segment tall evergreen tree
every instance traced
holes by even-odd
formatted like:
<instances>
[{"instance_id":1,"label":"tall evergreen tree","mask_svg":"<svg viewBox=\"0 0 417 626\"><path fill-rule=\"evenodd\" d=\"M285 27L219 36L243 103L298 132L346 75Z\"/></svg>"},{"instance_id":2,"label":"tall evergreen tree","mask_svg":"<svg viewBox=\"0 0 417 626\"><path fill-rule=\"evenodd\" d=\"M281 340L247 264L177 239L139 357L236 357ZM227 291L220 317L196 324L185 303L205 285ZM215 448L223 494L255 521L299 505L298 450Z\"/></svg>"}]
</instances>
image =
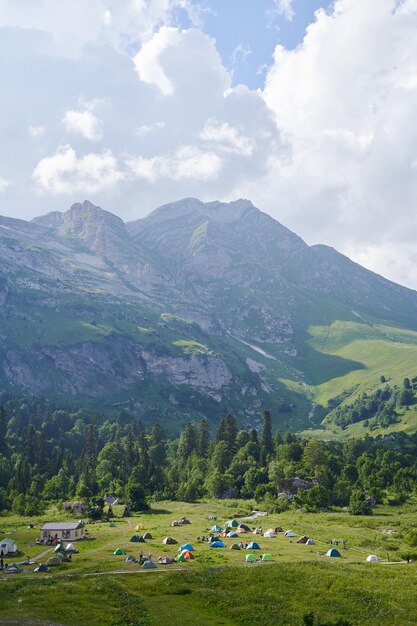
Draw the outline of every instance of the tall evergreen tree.
<instances>
[{"instance_id":1,"label":"tall evergreen tree","mask_svg":"<svg viewBox=\"0 0 417 626\"><path fill-rule=\"evenodd\" d=\"M273 455L274 450L274 444L272 436L272 424L271 415L268 410L263 410L263 423L261 435L261 444L262 452L265 457Z\"/></svg>"},{"instance_id":2,"label":"tall evergreen tree","mask_svg":"<svg viewBox=\"0 0 417 626\"><path fill-rule=\"evenodd\" d=\"M199 439L199 443L198 448L199 456L204 459L207 458L210 444L210 440L208 424L207 419L203 418L200 423Z\"/></svg>"}]
</instances>

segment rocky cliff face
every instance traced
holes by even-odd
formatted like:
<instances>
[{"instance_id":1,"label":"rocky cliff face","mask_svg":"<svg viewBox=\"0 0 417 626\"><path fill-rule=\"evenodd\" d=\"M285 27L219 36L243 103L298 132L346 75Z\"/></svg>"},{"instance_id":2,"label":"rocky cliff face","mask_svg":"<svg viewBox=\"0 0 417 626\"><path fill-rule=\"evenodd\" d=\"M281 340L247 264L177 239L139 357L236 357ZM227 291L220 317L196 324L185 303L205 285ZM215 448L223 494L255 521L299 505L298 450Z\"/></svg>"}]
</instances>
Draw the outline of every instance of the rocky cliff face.
<instances>
[{"instance_id":1,"label":"rocky cliff face","mask_svg":"<svg viewBox=\"0 0 417 626\"><path fill-rule=\"evenodd\" d=\"M161 207L143 219L127 223L87 201L75 204L65 213L54 212L29 222L0 217L0 385L29 393L41 393L51 397L86 398L98 406L126 406L142 417L162 412L171 419L190 416L198 412L217 418L229 408L251 422L261 406L279 407L293 405L292 420L305 419L309 411L307 399L279 382L290 377L303 386L303 352L310 324L327 324L334 319L352 320L359 315L417 329L417 294L367 271L331 249L321 246L308 247L300 238L247 201L203 203L192 198Z\"/></svg>"}]
</instances>

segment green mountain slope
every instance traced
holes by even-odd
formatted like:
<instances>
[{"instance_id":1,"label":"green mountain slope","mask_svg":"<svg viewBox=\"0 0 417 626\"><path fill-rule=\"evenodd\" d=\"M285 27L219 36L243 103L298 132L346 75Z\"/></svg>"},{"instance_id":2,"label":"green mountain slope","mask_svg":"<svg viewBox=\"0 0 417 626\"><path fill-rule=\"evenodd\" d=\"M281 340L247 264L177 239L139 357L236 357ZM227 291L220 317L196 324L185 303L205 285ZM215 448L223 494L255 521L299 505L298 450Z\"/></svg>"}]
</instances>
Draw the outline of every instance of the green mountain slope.
<instances>
[{"instance_id":1,"label":"green mountain slope","mask_svg":"<svg viewBox=\"0 0 417 626\"><path fill-rule=\"evenodd\" d=\"M0 217L0 383L2 387L117 411L124 407L144 420L162 419L172 431L188 420L204 415L215 422L231 409L245 426L256 425L263 406L270 408L276 425L285 430L317 427L331 407L331 401L345 391L344 403L348 403L365 390L377 388L381 374L396 382L412 374L417 346L417 293L386 280L324 246L307 246L300 238L247 201L203 203L192 198L161 207L143 219L128 223L88 202L73 205L67 213L52 213L30 222Z\"/></svg>"}]
</instances>

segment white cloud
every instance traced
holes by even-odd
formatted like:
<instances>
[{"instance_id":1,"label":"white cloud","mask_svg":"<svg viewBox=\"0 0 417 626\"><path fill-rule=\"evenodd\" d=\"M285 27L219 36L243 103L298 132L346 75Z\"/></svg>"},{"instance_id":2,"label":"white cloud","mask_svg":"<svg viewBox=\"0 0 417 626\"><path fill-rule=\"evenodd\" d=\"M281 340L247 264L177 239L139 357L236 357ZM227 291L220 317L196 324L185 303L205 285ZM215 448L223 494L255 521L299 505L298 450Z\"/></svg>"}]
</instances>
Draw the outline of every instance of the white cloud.
<instances>
[{"instance_id":1,"label":"white cloud","mask_svg":"<svg viewBox=\"0 0 417 626\"><path fill-rule=\"evenodd\" d=\"M145 124L138 127L135 131L136 135L140 137L143 136L147 135L165 127L165 123L161 121L150 124Z\"/></svg>"},{"instance_id":2,"label":"white cloud","mask_svg":"<svg viewBox=\"0 0 417 626\"><path fill-rule=\"evenodd\" d=\"M181 34L176 28L161 28L159 32L151 39L143 45L141 49L135 57L134 62L140 78L144 82L155 85L159 88L163 95L169 95L173 93L173 85L164 70L160 62L160 57L166 49L177 46L181 39Z\"/></svg>"},{"instance_id":3,"label":"white cloud","mask_svg":"<svg viewBox=\"0 0 417 626\"><path fill-rule=\"evenodd\" d=\"M0 177L0 193L3 193L11 183L7 180Z\"/></svg>"},{"instance_id":4,"label":"white cloud","mask_svg":"<svg viewBox=\"0 0 417 626\"><path fill-rule=\"evenodd\" d=\"M413 0L404 0L394 12L393 0L337 0L329 11L318 10L315 22L309 26L302 44L290 51L278 46L275 52L274 63L268 74L264 94L265 100L275 115L276 122L291 148L292 158L283 166L273 168L263 185L250 183L245 192L311 242L321 241L335 246L375 269L397 280L410 282L404 270L408 263L393 263L394 256L404 259L407 243L417 239L417 178L411 169L417 154L417 127L414 120L417 107L417 3Z\"/></svg>"},{"instance_id":5,"label":"white cloud","mask_svg":"<svg viewBox=\"0 0 417 626\"><path fill-rule=\"evenodd\" d=\"M63 120L67 131L79 133L87 139L94 141L101 139L102 135L102 123L91 111L87 110L81 111L70 110L66 112Z\"/></svg>"},{"instance_id":6,"label":"white cloud","mask_svg":"<svg viewBox=\"0 0 417 626\"><path fill-rule=\"evenodd\" d=\"M295 12L293 6L293 0L275 0L276 10L279 15L283 15L288 21L292 21L295 15Z\"/></svg>"},{"instance_id":7,"label":"white cloud","mask_svg":"<svg viewBox=\"0 0 417 626\"><path fill-rule=\"evenodd\" d=\"M202 130L199 135L200 139L213 145L222 151L248 156L252 154L254 147L254 140L244 136L239 129L225 122L220 122L214 119L209 119Z\"/></svg>"},{"instance_id":8,"label":"white cloud","mask_svg":"<svg viewBox=\"0 0 417 626\"><path fill-rule=\"evenodd\" d=\"M69 144L58 149L54 155L42 159L37 165L33 173L33 177L39 192L56 194L95 193L114 186L123 179L123 174L120 170L116 159L109 150L100 154L91 153L79 158Z\"/></svg>"},{"instance_id":9,"label":"white cloud","mask_svg":"<svg viewBox=\"0 0 417 626\"><path fill-rule=\"evenodd\" d=\"M31 137L35 137L34 138L43 136L45 132L45 128L42 126L29 126L28 131Z\"/></svg>"},{"instance_id":10,"label":"white cloud","mask_svg":"<svg viewBox=\"0 0 417 626\"><path fill-rule=\"evenodd\" d=\"M229 58L230 61L233 65L241 61L245 63L247 58L252 54L252 50L249 44L239 43L233 51Z\"/></svg>"},{"instance_id":11,"label":"white cloud","mask_svg":"<svg viewBox=\"0 0 417 626\"><path fill-rule=\"evenodd\" d=\"M216 153L209 151L202 151L197 147L188 145L179 147L173 155L161 155L150 158L146 158L139 156L130 159L126 162L136 177L145 179L149 182L154 182L161 179L168 179L180 181L186 179L193 179L199 181L209 181L214 180L218 177L222 164L222 160Z\"/></svg>"}]
</instances>

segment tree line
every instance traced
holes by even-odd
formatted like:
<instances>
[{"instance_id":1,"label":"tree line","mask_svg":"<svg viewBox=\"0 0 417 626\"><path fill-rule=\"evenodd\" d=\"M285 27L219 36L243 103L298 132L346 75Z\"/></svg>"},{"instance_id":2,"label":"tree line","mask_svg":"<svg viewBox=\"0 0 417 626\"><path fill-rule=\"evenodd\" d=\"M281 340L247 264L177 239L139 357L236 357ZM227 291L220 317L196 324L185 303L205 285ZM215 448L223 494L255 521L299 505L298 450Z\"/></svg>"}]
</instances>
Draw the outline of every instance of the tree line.
<instances>
[{"instance_id":1,"label":"tree line","mask_svg":"<svg viewBox=\"0 0 417 626\"><path fill-rule=\"evenodd\" d=\"M351 514L369 513L375 503L386 502L399 505L411 497L416 486L417 472L417 435L396 434L343 442L303 439L292 433L273 433L271 416L268 410L263 411L261 429L241 430L232 413L225 416L213 431L206 419L188 423L177 437L169 437L159 423L147 427L125 411L111 418L98 411L84 408L74 411L59 408L40 398L24 399L14 398L2 393L0 397L0 514L9 511L23 515L39 514L51 503L80 500L96 505L105 494L116 494L135 511L145 509L152 500L171 499L192 502L200 498L237 498L252 499L266 510L278 512L293 506L312 511L333 506L348 507ZM310 488L290 494L285 486L293 476L309 481Z\"/></svg>"}]
</instances>

